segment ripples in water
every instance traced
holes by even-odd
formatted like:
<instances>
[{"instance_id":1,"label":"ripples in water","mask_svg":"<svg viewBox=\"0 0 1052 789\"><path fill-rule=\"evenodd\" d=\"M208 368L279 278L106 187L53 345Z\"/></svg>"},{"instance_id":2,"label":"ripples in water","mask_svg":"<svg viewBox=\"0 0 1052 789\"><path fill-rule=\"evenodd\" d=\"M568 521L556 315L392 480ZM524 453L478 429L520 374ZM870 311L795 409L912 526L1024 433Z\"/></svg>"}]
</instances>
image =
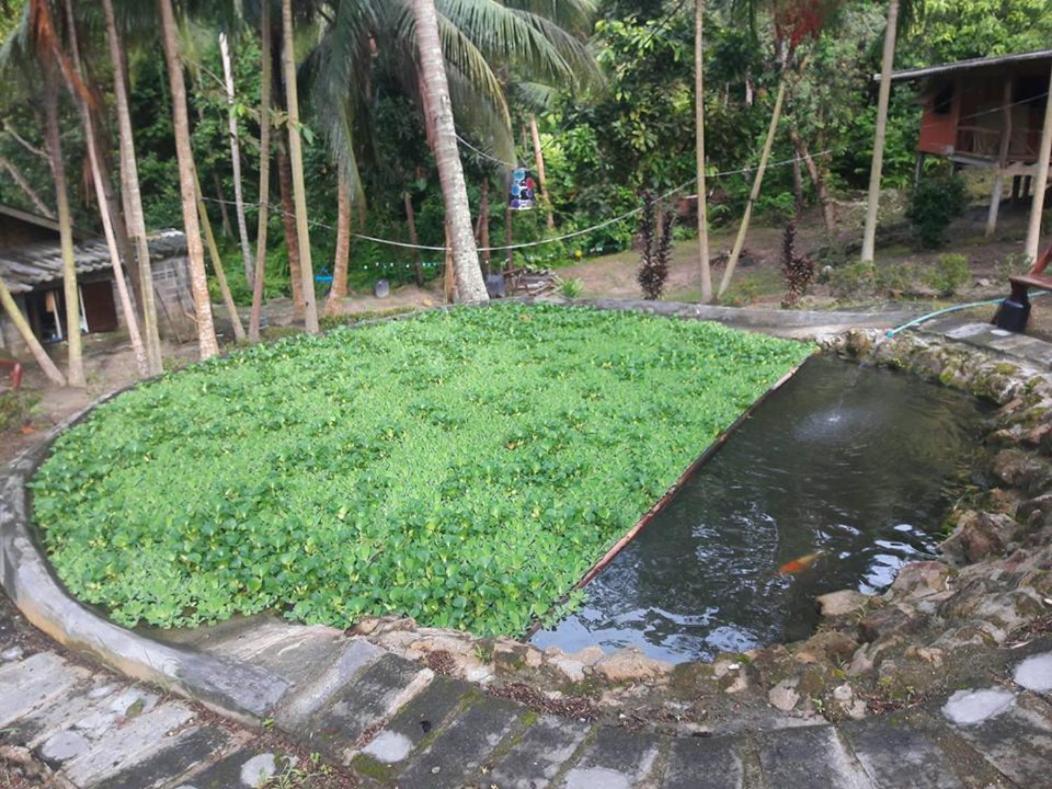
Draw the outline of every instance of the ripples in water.
<instances>
[{"instance_id":1,"label":"ripples in water","mask_svg":"<svg viewBox=\"0 0 1052 789\"><path fill-rule=\"evenodd\" d=\"M810 360L784 388L773 395L685 485L670 503L588 587L585 605L551 631L539 631L532 640L539 646L556 645L571 651L596 643L610 649L634 645L655 657L680 662L809 636L817 621L814 596L850 587L871 595L888 587L903 563L932 555L938 542L933 535L974 455L980 410L973 399L884 370L859 368L825 356ZM796 558L818 552L814 564L797 574L780 576L778 568Z\"/></svg>"}]
</instances>

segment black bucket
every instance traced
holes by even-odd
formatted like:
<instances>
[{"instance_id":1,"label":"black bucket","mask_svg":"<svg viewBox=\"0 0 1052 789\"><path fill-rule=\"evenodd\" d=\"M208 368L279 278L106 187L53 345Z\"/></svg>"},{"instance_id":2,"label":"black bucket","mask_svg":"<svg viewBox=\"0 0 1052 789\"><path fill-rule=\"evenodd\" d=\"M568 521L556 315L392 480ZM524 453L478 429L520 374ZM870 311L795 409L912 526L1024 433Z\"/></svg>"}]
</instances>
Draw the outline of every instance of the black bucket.
<instances>
[{"instance_id":1,"label":"black bucket","mask_svg":"<svg viewBox=\"0 0 1052 789\"><path fill-rule=\"evenodd\" d=\"M1001 303L992 321L997 328L1017 333L1023 333L1026 329L1031 309L1031 305L1025 288L1019 292L1015 292Z\"/></svg>"}]
</instances>

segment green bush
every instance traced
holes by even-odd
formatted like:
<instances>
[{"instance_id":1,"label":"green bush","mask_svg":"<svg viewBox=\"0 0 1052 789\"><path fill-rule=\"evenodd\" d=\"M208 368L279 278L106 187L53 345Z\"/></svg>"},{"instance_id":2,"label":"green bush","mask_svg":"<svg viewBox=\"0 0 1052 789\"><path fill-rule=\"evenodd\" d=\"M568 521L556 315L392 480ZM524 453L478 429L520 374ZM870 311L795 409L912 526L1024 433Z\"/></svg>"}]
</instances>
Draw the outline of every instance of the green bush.
<instances>
[{"instance_id":1,"label":"green bush","mask_svg":"<svg viewBox=\"0 0 1052 789\"><path fill-rule=\"evenodd\" d=\"M927 275L927 282L932 287L943 297L952 296L971 281L971 272L967 258L960 254L944 254L939 256L934 265Z\"/></svg>"},{"instance_id":2,"label":"green bush","mask_svg":"<svg viewBox=\"0 0 1052 789\"><path fill-rule=\"evenodd\" d=\"M967 204L965 184L961 178L955 175L941 177L930 177L922 179L913 192L907 215L921 244L928 248L936 248L944 245L946 231L953 220L962 213Z\"/></svg>"},{"instance_id":3,"label":"green bush","mask_svg":"<svg viewBox=\"0 0 1052 789\"><path fill-rule=\"evenodd\" d=\"M898 263L883 263L875 266L875 287L883 293L900 293L907 290L913 285L916 274L913 264L908 261Z\"/></svg>"},{"instance_id":4,"label":"green bush","mask_svg":"<svg viewBox=\"0 0 1052 789\"><path fill-rule=\"evenodd\" d=\"M562 295L567 298L572 299L579 298L583 290L583 282L578 278L570 278L562 280L559 287Z\"/></svg>"},{"instance_id":5,"label":"green bush","mask_svg":"<svg viewBox=\"0 0 1052 789\"><path fill-rule=\"evenodd\" d=\"M21 426L29 416L32 406L36 403L36 398L30 396L23 391L6 391L0 393L0 432Z\"/></svg>"},{"instance_id":6,"label":"green bush","mask_svg":"<svg viewBox=\"0 0 1052 789\"><path fill-rule=\"evenodd\" d=\"M344 627L364 615L408 614L424 625L469 629L480 634L521 633L534 618L547 616L583 575L661 496L695 457L781 376L810 353L809 346L705 323L583 309L508 305L425 313L418 317L256 346L144 384L99 407L87 420L62 435L33 481L34 514L54 567L73 593L86 602L105 606L121 625L185 626L274 609L301 621Z\"/></svg>"},{"instance_id":7,"label":"green bush","mask_svg":"<svg viewBox=\"0 0 1052 789\"><path fill-rule=\"evenodd\" d=\"M829 276L829 285L831 293L838 299L853 299L870 295L874 291L877 281L877 269L873 263L857 261L853 263L835 268Z\"/></svg>"}]
</instances>

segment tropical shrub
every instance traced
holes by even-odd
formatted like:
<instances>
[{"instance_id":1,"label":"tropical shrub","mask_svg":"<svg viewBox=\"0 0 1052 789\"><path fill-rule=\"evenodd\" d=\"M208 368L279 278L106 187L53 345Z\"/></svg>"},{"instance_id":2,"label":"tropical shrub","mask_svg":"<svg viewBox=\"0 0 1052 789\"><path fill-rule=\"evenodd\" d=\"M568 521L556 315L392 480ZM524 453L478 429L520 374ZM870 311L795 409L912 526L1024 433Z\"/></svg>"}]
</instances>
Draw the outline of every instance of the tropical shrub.
<instances>
[{"instance_id":1,"label":"tropical shrub","mask_svg":"<svg viewBox=\"0 0 1052 789\"><path fill-rule=\"evenodd\" d=\"M876 267L873 263L857 261L833 269L829 276L829 285L831 293L838 299L848 299L857 298L872 293L876 283L877 273Z\"/></svg>"},{"instance_id":2,"label":"tropical shrub","mask_svg":"<svg viewBox=\"0 0 1052 789\"><path fill-rule=\"evenodd\" d=\"M581 294L583 290L583 282L578 278L563 279L560 285L560 291L563 296L570 299L578 298Z\"/></svg>"},{"instance_id":3,"label":"tropical shrub","mask_svg":"<svg viewBox=\"0 0 1052 789\"><path fill-rule=\"evenodd\" d=\"M424 625L470 629L478 634L521 633L534 618L547 616L590 567L647 511L693 460L764 391L811 352L809 346L703 323L575 308L504 306L446 311L257 346L141 385L107 403L56 441L51 455L33 480L34 514L52 563L66 586L83 601L103 606L123 625L188 626L271 609L301 621L346 626L364 615L408 614Z\"/></svg>"},{"instance_id":4,"label":"tropical shrub","mask_svg":"<svg viewBox=\"0 0 1052 789\"><path fill-rule=\"evenodd\" d=\"M966 206L966 192L963 180L955 175L940 177L928 177L922 179L913 191L907 213L919 241L924 247L935 248L942 246L945 242L945 233L953 219L960 215Z\"/></svg>"},{"instance_id":5,"label":"tropical shrub","mask_svg":"<svg viewBox=\"0 0 1052 789\"><path fill-rule=\"evenodd\" d=\"M938 257L932 269L928 273L928 283L942 296L946 297L954 295L960 288L968 284L971 279L971 272L967 257L960 254L943 254Z\"/></svg>"}]
</instances>

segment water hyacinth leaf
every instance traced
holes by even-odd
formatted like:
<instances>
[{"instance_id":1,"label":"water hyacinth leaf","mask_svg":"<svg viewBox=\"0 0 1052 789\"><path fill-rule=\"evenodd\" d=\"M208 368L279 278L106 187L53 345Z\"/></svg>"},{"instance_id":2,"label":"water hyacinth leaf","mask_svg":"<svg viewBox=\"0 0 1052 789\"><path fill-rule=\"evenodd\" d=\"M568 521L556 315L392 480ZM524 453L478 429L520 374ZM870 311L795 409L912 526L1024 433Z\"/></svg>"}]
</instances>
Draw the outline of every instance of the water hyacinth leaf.
<instances>
[{"instance_id":1,"label":"water hyacinth leaf","mask_svg":"<svg viewBox=\"0 0 1052 789\"><path fill-rule=\"evenodd\" d=\"M60 437L34 480L34 514L56 571L76 596L107 609L115 622L181 627L272 609L303 621L345 627L362 615L413 614L423 625L463 628L481 635L520 633L536 616L548 619L580 602L578 594L559 604L585 572L645 513L697 455L752 402L812 351L809 346L700 323L642 315L540 306L501 305L485 309L460 309L252 348L148 382L100 407L88 420Z\"/></svg>"}]
</instances>

